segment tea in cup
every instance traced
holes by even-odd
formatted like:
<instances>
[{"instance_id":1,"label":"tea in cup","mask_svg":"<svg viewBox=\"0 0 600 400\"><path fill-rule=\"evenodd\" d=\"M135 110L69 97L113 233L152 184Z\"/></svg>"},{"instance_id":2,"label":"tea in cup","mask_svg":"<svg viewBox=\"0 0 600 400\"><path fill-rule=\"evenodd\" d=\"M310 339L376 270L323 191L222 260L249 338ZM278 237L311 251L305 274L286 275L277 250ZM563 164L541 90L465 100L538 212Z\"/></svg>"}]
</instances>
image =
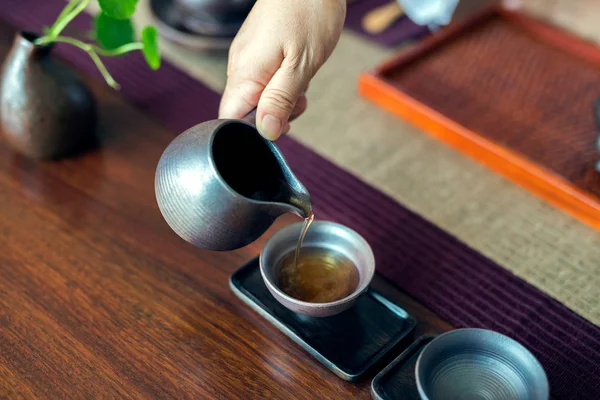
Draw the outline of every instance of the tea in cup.
<instances>
[{"instance_id":1,"label":"tea in cup","mask_svg":"<svg viewBox=\"0 0 600 400\"><path fill-rule=\"evenodd\" d=\"M323 317L337 314L349 308L361 294L367 290L375 271L375 260L370 245L358 233L343 225L327 221L312 222L303 240L301 249L296 260L296 246L303 230L303 223L292 224L275 233L267 242L260 255L260 264L261 274L267 287L276 300L289 309L297 313L315 317Z\"/></svg>"}]
</instances>

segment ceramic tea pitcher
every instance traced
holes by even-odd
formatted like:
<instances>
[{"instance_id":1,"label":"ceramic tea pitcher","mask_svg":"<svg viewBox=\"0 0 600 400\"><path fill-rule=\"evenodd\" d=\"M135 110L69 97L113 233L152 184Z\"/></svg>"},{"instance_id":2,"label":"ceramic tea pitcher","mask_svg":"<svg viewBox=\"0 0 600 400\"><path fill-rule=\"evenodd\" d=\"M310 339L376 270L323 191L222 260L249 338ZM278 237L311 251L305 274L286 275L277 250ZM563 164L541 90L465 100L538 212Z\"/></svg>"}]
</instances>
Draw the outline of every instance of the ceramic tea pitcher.
<instances>
[{"instance_id":1,"label":"ceramic tea pitcher","mask_svg":"<svg viewBox=\"0 0 600 400\"><path fill-rule=\"evenodd\" d=\"M261 136L253 124L255 111L242 120L213 120L202 123L187 130L170 143L160 158L156 171L155 188L158 205L165 220L178 235L191 244L204 249L218 251L227 251L240 248L256 240L269 228L276 218L286 213L292 213L306 219L312 212L310 196L307 190L293 174L276 145Z\"/></svg>"}]
</instances>

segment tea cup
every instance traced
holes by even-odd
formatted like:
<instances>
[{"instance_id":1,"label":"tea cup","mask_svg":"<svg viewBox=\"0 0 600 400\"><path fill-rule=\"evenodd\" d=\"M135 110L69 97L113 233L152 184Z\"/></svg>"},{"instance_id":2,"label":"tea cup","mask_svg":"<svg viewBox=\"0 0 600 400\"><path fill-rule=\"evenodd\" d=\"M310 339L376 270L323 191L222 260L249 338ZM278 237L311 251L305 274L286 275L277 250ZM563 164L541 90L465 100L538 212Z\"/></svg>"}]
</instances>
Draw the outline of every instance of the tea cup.
<instances>
[{"instance_id":1,"label":"tea cup","mask_svg":"<svg viewBox=\"0 0 600 400\"><path fill-rule=\"evenodd\" d=\"M549 386L546 374L538 360L522 345L513 339L494 331L484 329L468 328L454 330L440 335L427 344L418 357L415 370L417 387L421 400L456 399L511 400L549 400Z\"/></svg>"},{"instance_id":2,"label":"tea cup","mask_svg":"<svg viewBox=\"0 0 600 400\"><path fill-rule=\"evenodd\" d=\"M278 284L278 274L282 259L294 251L303 227L303 223L291 224L276 232L267 242L262 250L259 258L261 275L268 289L277 301L287 308L296 313L312 317L327 317L343 312L352 306L362 293L367 291L375 272L375 259L371 247L363 237L353 230L343 225L328 221L315 221L310 225L303 242L302 248L317 248L335 252L343 256L355 265L358 275L358 282L352 293L338 300L323 303L303 301L286 294Z\"/></svg>"}]
</instances>

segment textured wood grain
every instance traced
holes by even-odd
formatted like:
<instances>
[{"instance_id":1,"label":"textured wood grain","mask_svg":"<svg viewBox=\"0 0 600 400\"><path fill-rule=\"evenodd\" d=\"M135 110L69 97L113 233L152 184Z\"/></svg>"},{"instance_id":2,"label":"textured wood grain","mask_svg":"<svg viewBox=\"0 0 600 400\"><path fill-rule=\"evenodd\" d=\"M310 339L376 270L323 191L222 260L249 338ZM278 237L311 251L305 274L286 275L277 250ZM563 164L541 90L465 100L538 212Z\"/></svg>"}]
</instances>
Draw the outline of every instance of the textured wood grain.
<instances>
[{"instance_id":1,"label":"textured wood grain","mask_svg":"<svg viewBox=\"0 0 600 400\"><path fill-rule=\"evenodd\" d=\"M174 135L118 98L101 83L89 81L99 101L101 150L55 163L35 163L18 156L0 141L0 325L0 398L230 398L369 398L368 382L353 384L342 381L245 306L229 289L228 280L233 271L257 254L269 233L253 245L235 252L215 253L195 249L180 239L165 224L156 206L153 187L155 167L161 153ZM406 309L423 320L416 333L449 329L438 318L378 278L374 286L400 301ZM12 40L13 30L0 25L0 59L4 57ZM297 219L292 217L279 220L274 229Z\"/></svg>"}]
</instances>

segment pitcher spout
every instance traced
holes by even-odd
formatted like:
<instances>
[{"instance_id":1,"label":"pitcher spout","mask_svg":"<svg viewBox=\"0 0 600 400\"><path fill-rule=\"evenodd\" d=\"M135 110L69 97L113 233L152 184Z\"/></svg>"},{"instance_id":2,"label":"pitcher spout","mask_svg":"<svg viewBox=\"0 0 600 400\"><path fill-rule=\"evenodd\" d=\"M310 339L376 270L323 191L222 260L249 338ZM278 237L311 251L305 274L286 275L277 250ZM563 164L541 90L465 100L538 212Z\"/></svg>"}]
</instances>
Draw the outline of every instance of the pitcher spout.
<instances>
[{"instance_id":1,"label":"pitcher spout","mask_svg":"<svg viewBox=\"0 0 600 400\"><path fill-rule=\"evenodd\" d=\"M312 205L310 197L307 192L299 196L292 197L290 203L294 211L293 213L299 216L304 219L309 218L313 213Z\"/></svg>"},{"instance_id":2,"label":"pitcher spout","mask_svg":"<svg viewBox=\"0 0 600 400\"><path fill-rule=\"evenodd\" d=\"M310 217L313 212L311 197L308 191L302 183L297 179L283 159L281 158L280 162L282 163L281 167L284 174L285 184L287 187L288 195L286 196L288 200L287 202L291 207L293 213L305 219Z\"/></svg>"},{"instance_id":3,"label":"pitcher spout","mask_svg":"<svg viewBox=\"0 0 600 400\"><path fill-rule=\"evenodd\" d=\"M288 211L305 219L311 216L313 212L311 197L307 189L294 174L284 158L281 152L273 142L265 141L270 149L280 168L281 190L278 196L280 200L282 199L289 207Z\"/></svg>"},{"instance_id":4,"label":"pitcher spout","mask_svg":"<svg viewBox=\"0 0 600 400\"><path fill-rule=\"evenodd\" d=\"M293 214L303 219L309 218L313 213L312 205L309 197L303 196L286 196L285 200L281 199L275 202L265 200L264 205L270 214L273 215Z\"/></svg>"}]
</instances>

